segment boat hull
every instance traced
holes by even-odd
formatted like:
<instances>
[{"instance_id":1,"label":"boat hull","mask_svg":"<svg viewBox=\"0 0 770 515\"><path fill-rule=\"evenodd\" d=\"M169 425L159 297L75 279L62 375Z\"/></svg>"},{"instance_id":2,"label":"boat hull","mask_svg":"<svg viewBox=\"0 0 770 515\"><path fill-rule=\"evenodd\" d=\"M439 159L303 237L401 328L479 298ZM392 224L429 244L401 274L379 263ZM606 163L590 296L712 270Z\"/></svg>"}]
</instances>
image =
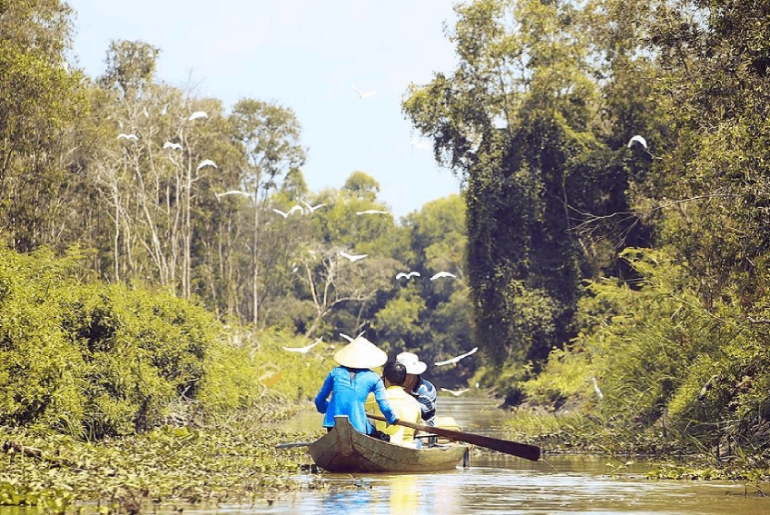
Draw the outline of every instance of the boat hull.
<instances>
[{"instance_id":1,"label":"boat hull","mask_svg":"<svg viewBox=\"0 0 770 515\"><path fill-rule=\"evenodd\" d=\"M325 435L309 445L309 451L316 465L330 472L379 472L402 473L421 473L448 470L452 470L465 460L468 446L457 444L419 449L400 446L364 435L353 428L346 416L335 417L335 426Z\"/></svg>"}]
</instances>

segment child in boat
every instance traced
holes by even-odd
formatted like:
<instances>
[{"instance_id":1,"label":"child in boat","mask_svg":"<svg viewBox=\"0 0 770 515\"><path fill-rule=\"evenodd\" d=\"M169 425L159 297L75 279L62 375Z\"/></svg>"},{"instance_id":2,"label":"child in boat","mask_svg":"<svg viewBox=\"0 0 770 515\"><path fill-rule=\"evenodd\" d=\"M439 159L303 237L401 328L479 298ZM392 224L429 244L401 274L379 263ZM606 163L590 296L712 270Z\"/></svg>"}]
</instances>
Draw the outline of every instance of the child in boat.
<instances>
[{"instance_id":1,"label":"child in boat","mask_svg":"<svg viewBox=\"0 0 770 515\"><path fill-rule=\"evenodd\" d=\"M330 430L334 425L335 421L334 417L338 415L347 415L352 426L359 432L370 435L375 433L375 428L365 415L365 401L371 392L389 424L395 424L398 419L386 398L384 385L380 376L371 370L386 363L388 355L365 338L360 336L334 354L334 359L340 366L335 368L329 373L315 399L315 405L318 411L325 414L323 426Z\"/></svg>"},{"instance_id":2,"label":"child in boat","mask_svg":"<svg viewBox=\"0 0 770 515\"><path fill-rule=\"evenodd\" d=\"M407 377L406 366L396 361L388 361L383 368L383 378L386 389L385 396L398 419L417 424L421 422L421 410L419 402L403 389L403 385ZM420 447L414 436L414 429L396 425L388 425L384 422L376 421L375 426L377 430L389 435L391 443L404 446ZM366 411L381 416L375 399L370 395L366 405Z\"/></svg>"}]
</instances>

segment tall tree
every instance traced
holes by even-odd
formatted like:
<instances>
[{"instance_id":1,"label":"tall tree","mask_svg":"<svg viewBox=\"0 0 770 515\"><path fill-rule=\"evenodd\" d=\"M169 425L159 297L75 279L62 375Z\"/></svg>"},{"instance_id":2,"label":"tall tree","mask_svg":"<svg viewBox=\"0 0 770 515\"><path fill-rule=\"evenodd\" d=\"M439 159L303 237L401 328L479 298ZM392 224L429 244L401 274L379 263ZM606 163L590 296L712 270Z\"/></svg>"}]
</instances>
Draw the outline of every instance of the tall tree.
<instances>
[{"instance_id":1,"label":"tall tree","mask_svg":"<svg viewBox=\"0 0 770 515\"><path fill-rule=\"evenodd\" d=\"M235 104L231 117L233 121L235 139L243 146L248 164L242 171L238 186L253 194L254 211L251 252L252 281L252 322L257 327L259 323L260 271L259 265L261 244L260 239L261 221L259 215L263 208L270 191L276 187L276 182L292 171L300 168L304 164L306 151L300 142L301 127L293 110L276 104L252 99L243 99Z\"/></svg>"},{"instance_id":2,"label":"tall tree","mask_svg":"<svg viewBox=\"0 0 770 515\"><path fill-rule=\"evenodd\" d=\"M9 243L20 250L29 250L41 244L56 241L50 236L57 234L62 221L55 216L61 209L60 191L64 190L69 179L67 166L71 160L72 142L64 137L70 125L86 113L85 94L80 82L82 74L75 70L70 70L64 54L71 43L71 10L65 3L57 0L20 0L0 3L0 226Z\"/></svg>"},{"instance_id":3,"label":"tall tree","mask_svg":"<svg viewBox=\"0 0 770 515\"><path fill-rule=\"evenodd\" d=\"M435 158L461 176L467 187L468 274L476 317L476 334L495 364L533 362L536 371L551 349L562 345L575 335L574 318L582 277L611 269L619 250L628 244L628 233L634 226L625 193L632 178L619 139L605 113L609 104L596 78L607 72L606 60L596 49L586 14L574 2L530 0L478 0L457 6L458 21L448 38L454 43L460 61L452 74L437 73L428 85L412 86L403 110L417 129L433 139ZM622 219L621 214L631 221L601 225L601 220ZM608 251L601 252L601 242L609 237Z\"/></svg>"}]
</instances>

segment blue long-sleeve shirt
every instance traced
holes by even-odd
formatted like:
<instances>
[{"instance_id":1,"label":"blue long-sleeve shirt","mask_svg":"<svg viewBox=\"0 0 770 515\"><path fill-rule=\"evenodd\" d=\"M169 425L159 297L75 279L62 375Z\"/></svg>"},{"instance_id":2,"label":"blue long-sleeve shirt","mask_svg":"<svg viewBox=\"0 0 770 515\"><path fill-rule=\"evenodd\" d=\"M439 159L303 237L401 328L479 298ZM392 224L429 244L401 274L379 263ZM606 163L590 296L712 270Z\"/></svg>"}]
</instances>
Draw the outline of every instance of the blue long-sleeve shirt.
<instances>
[{"instance_id":1,"label":"blue long-sleeve shirt","mask_svg":"<svg viewBox=\"0 0 770 515\"><path fill-rule=\"evenodd\" d=\"M381 411L390 424L398 420L385 397L385 389L381 376L368 369L351 369L340 366L335 368L329 373L315 399L315 404L318 411L325 414L323 427L333 427L335 422L334 417L338 415L347 415L351 424L356 430L365 434L371 434L373 427L365 414L365 402L369 393L373 392Z\"/></svg>"}]
</instances>

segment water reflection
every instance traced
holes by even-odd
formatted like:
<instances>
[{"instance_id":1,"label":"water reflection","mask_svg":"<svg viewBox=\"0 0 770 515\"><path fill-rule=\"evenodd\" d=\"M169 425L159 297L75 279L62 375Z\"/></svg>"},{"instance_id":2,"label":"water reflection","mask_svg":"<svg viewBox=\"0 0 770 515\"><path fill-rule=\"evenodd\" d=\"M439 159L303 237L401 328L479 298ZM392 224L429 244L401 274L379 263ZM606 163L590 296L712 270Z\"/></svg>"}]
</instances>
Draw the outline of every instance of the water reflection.
<instances>
[{"instance_id":1,"label":"water reflection","mask_svg":"<svg viewBox=\"0 0 770 515\"><path fill-rule=\"evenodd\" d=\"M419 503L417 478L412 475L395 475L390 480L390 488L389 513L395 515L399 514L410 515L418 513Z\"/></svg>"},{"instance_id":2,"label":"water reflection","mask_svg":"<svg viewBox=\"0 0 770 515\"><path fill-rule=\"evenodd\" d=\"M224 507L217 513L262 514L322 514L413 515L479 515L508 514L519 515L564 513L589 515L602 514L644 515L656 514L677 515L757 515L770 513L770 500L753 496L744 497L744 487L738 484L664 481L650 481L634 475L612 476L562 471L562 462L556 459L550 471L506 469L478 466L441 474L397 475L371 475L354 478L342 475L327 475L325 479L332 483L345 484L355 481L359 488L352 490L338 490L332 493L302 492L277 500L272 506ZM201 515L194 509L185 509L185 515ZM566 468L576 467L574 458Z\"/></svg>"}]
</instances>

